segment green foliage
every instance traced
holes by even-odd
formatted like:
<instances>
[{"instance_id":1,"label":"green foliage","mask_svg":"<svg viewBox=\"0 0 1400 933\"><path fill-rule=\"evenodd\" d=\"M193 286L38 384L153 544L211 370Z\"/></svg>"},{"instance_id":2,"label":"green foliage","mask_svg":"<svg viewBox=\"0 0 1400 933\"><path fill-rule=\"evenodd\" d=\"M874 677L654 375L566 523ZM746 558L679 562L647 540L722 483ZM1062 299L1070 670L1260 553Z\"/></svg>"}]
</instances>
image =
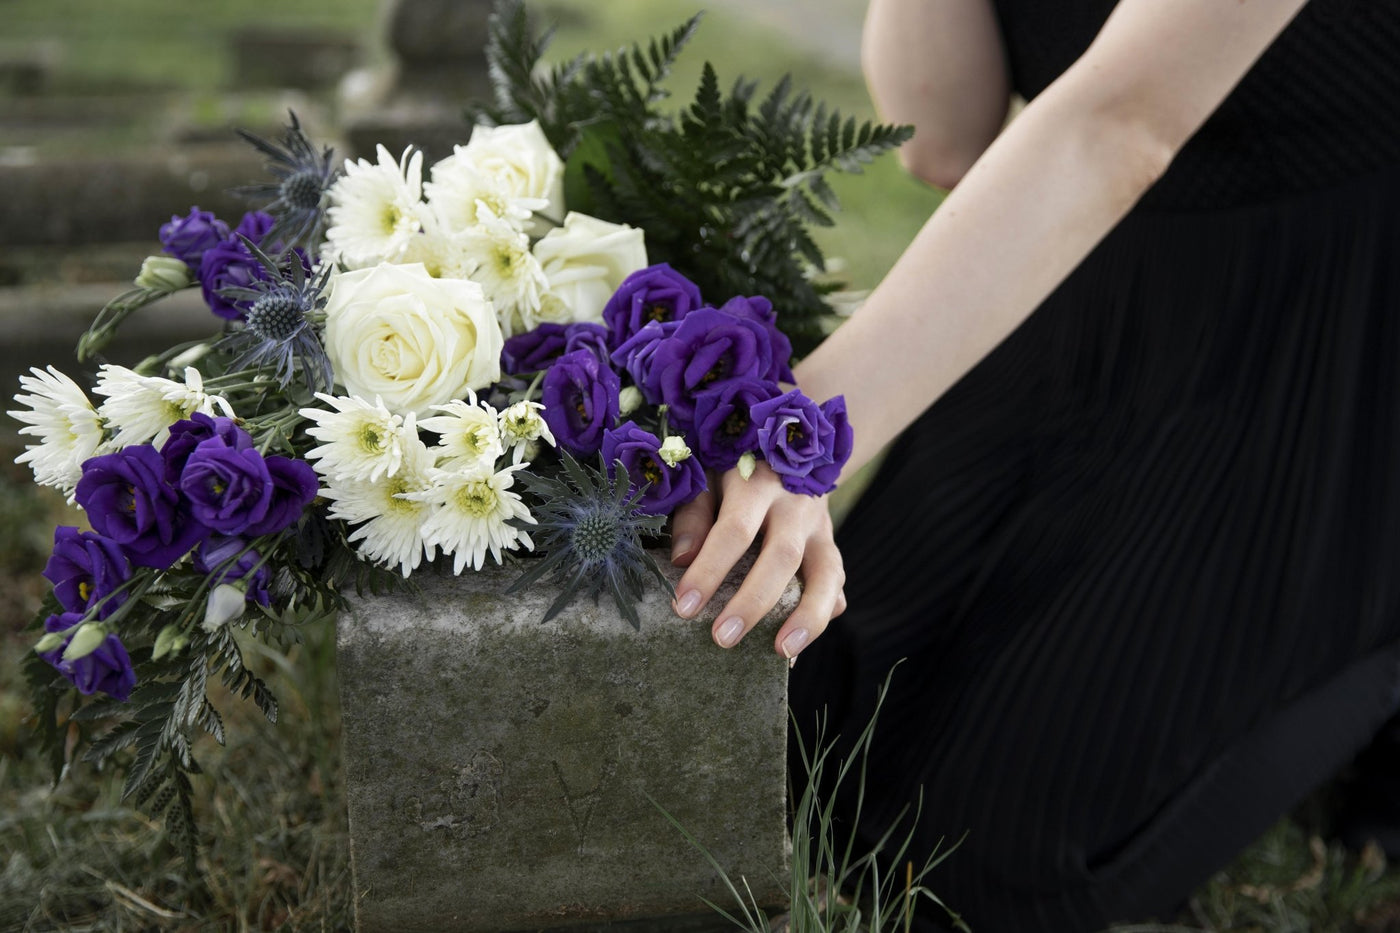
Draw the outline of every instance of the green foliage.
<instances>
[{"instance_id":1,"label":"green foliage","mask_svg":"<svg viewBox=\"0 0 1400 933\"><path fill-rule=\"evenodd\" d=\"M566 199L574 209L644 228L651 262L668 262L689 276L712 301L721 302L735 295L761 295L771 300L798 356L807 353L821 338L832 310L824 298L836 286L813 282L813 273L825 270L824 258L808 228L830 226L839 201L826 176L831 171L854 172L911 137L913 128L860 122L818 102L784 78L760 101L756 83L739 79L726 96L714 68L707 63L691 104L674 115L660 109L668 94L661 84L699 24L696 16L662 37L603 55L585 55L547 69L541 63L550 34L536 35L519 0L501 0L493 14L487 50L495 92L494 104L471 111L474 120L509 124L536 120L566 161Z\"/></svg>"}]
</instances>

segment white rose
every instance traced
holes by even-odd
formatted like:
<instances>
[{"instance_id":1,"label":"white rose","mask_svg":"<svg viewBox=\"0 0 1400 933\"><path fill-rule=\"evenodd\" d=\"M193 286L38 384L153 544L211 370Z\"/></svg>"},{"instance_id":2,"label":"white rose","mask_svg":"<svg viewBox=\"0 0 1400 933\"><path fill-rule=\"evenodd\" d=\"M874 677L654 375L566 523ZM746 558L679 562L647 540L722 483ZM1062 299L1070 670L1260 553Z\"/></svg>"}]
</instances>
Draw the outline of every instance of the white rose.
<instances>
[{"instance_id":1,"label":"white rose","mask_svg":"<svg viewBox=\"0 0 1400 933\"><path fill-rule=\"evenodd\" d=\"M495 217L509 221L518 227L539 236L548 224L528 221L532 213L539 213L556 222L564 210L564 165L535 120L527 124L475 128L468 145L454 147L454 154L431 168L432 179L426 187L431 206L449 231L460 232L484 220L478 214L481 204Z\"/></svg>"},{"instance_id":2,"label":"white rose","mask_svg":"<svg viewBox=\"0 0 1400 933\"><path fill-rule=\"evenodd\" d=\"M535 245L534 252L544 271L551 293L567 307L572 321L601 322L603 308L627 276L648 266L643 230L607 222L587 215L571 212L566 217L563 226L552 230Z\"/></svg>"},{"instance_id":3,"label":"white rose","mask_svg":"<svg viewBox=\"0 0 1400 933\"><path fill-rule=\"evenodd\" d=\"M503 338L492 307L479 285L468 280L434 279L422 264L384 265L342 273L334 279L326 308L325 346L338 381L348 394L370 399L378 396L391 411L399 414L427 412L431 407L465 395L469 389L483 388L498 380Z\"/></svg>"}]
</instances>

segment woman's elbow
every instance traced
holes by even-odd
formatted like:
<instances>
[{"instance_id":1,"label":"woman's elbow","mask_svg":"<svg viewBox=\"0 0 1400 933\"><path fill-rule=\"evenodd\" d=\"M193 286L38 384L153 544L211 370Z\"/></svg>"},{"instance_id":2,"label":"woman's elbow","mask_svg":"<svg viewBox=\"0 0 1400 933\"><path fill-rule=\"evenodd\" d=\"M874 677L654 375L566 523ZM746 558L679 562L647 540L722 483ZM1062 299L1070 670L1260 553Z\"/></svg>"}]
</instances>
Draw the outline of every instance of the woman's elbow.
<instances>
[{"instance_id":1,"label":"woman's elbow","mask_svg":"<svg viewBox=\"0 0 1400 933\"><path fill-rule=\"evenodd\" d=\"M976 148L939 145L929 141L921 144L917 135L898 150L898 158L903 168L916 178L937 188L948 190L956 186L981 154L983 147Z\"/></svg>"}]
</instances>

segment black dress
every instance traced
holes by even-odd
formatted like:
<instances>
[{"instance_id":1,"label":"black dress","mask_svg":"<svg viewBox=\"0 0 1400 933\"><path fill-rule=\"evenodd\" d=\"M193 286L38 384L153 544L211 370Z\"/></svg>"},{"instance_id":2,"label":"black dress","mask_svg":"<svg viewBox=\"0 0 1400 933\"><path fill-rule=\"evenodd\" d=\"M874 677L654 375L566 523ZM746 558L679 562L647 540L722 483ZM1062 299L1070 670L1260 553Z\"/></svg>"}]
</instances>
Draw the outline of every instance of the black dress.
<instances>
[{"instance_id":1,"label":"black dress","mask_svg":"<svg viewBox=\"0 0 1400 933\"><path fill-rule=\"evenodd\" d=\"M860 835L873 841L922 786L921 847L967 836L931 884L978 932L1100 930L1115 922L1169 917L1190 891L1363 748L1400 702L1400 0L1313 0L1179 156L1165 177L1031 318L901 436L838 536L847 566L849 611L803 655L793 674L793 701L801 731L827 705L833 729L853 737L869 718L877 686L900 658L878 729ZM1017 90L1032 98L1086 48L1113 5L1109 0L997 0Z\"/></svg>"}]
</instances>

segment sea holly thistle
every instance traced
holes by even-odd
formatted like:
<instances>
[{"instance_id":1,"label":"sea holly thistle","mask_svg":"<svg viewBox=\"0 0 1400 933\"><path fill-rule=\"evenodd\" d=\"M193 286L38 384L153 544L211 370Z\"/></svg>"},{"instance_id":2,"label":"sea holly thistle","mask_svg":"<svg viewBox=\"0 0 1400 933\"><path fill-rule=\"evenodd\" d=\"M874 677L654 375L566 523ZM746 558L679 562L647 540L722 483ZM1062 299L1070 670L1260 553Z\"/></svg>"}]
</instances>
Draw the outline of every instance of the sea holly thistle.
<instances>
[{"instance_id":1,"label":"sea holly thistle","mask_svg":"<svg viewBox=\"0 0 1400 933\"><path fill-rule=\"evenodd\" d=\"M821 341L833 311L824 297L839 285L814 282L813 274L824 270L823 256L809 233L810 226L829 226L839 201L825 177L831 171L853 172L911 137L913 128L860 122L816 101L784 78L760 101L755 83L740 78L726 96L712 67L707 63L692 103L676 114L659 107L668 95L662 84L675 60L698 26L697 16L666 35L610 54L581 56L553 69L539 67L550 36L533 31L520 0L497 0L486 50L495 92L495 105L472 111L473 119L507 124L537 120L566 162L566 199L574 208L612 222L623 221L645 228L649 260L682 267L706 295L764 295L783 311L782 326L800 357Z\"/></svg>"},{"instance_id":2,"label":"sea holly thistle","mask_svg":"<svg viewBox=\"0 0 1400 933\"><path fill-rule=\"evenodd\" d=\"M643 489L630 493L627 473L620 463L615 464L615 477L608 477L606 470L585 466L561 450L562 476L552 477L526 473L519 474L534 501L530 505L536 523L529 526L537 550L545 555L509 587L508 593L518 592L547 577L563 587L542 621L549 621L582 592L597 601L607 589L620 612L635 629L641 629L635 602L642 597L649 577L656 579L669 593L673 589L643 545L642 537L661 533L666 517L641 514L638 508Z\"/></svg>"},{"instance_id":3,"label":"sea holly thistle","mask_svg":"<svg viewBox=\"0 0 1400 933\"><path fill-rule=\"evenodd\" d=\"M273 177L272 181L238 188L235 192L250 199L262 202L261 209L276 218L276 223L264 238L267 243L282 243L286 249L299 245L311 251L319 247L326 214L327 192L340 173L333 165L334 150L326 146L319 154L301 129L296 113L289 111L289 123L279 144L242 130L238 131L240 136L268 157L267 170Z\"/></svg>"}]
</instances>

